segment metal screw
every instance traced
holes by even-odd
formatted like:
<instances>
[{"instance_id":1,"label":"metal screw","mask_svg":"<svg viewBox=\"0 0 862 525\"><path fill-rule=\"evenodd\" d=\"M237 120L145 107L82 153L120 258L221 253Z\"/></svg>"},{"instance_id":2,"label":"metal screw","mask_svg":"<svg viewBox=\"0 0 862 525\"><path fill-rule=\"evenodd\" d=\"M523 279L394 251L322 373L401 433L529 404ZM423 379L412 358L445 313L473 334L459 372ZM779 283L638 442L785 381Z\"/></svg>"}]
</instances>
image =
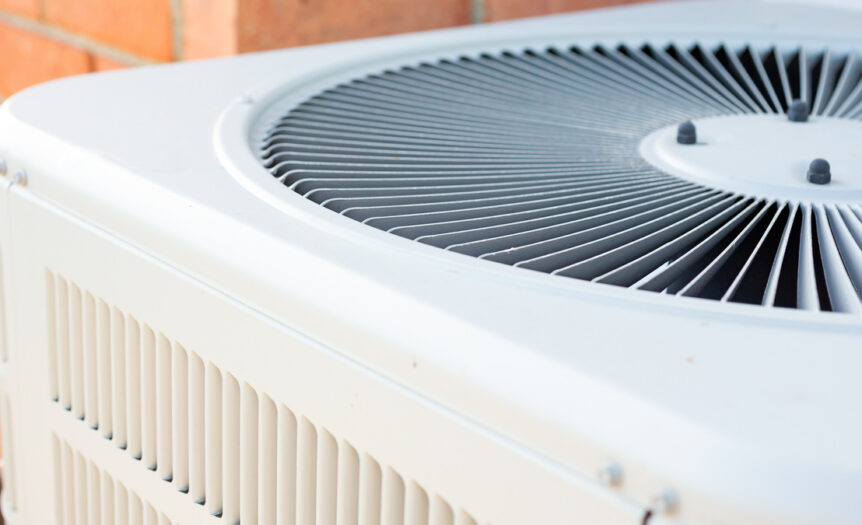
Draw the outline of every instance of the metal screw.
<instances>
[{"instance_id":1,"label":"metal screw","mask_svg":"<svg viewBox=\"0 0 862 525\"><path fill-rule=\"evenodd\" d=\"M598 476L601 483L607 486L614 486L622 482L623 475L621 466L616 461L607 461L600 470Z\"/></svg>"},{"instance_id":2,"label":"metal screw","mask_svg":"<svg viewBox=\"0 0 862 525\"><path fill-rule=\"evenodd\" d=\"M26 186L28 181L28 177L26 172L24 169L20 169L14 174L13 182L21 186Z\"/></svg>"},{"instance_id":3,"label":"metal screw","mask_svg":"<svg viewBox=\"0 0 862 525\"><path fill-rule=\"evenodd\" d=\"M677 141L680 144L689 145L697 143L696 129L694 124L690 121L685 121L678 126Z\"/></svg>"},{"instance_id":4,"label":"metal screw","mask_svg":"<svg viewBox=\"0 0 862 525\"><path fill-rule=\"evenodd\" d=\"M809 183L821 185L831 183L831 171L830 164L825 159L817 158L810 163L807 174L807 179Z\"/></svg>"},{"instance_id":5,"label":"metal screw","mask_svg":"<svg viewBox=\"0 0 862 525\"><path fill-rule=\"evenodd\" d=\"M804 122L808 121L809 115L809 111L808 104L804 101L800 99L794 99L791 103L788 109L787 116L789 121L796 122Z\"/></svg>"},{"instance_id":6,"label":"metal screw","mask_svg":"<svg viewBox=\"0 0 862 525\"><path fill-rule=\"evenodd\" d=\"M7 167L6 162L4 159L0 159L0 175L5 175L7 171Z\"/></svg>"},{"instance_id":7,"label":"metal screw","mask_svg":"<svg viewBox=\"0 0 862 525\"><path fill-rule=\"evenodd\" d=\"M652 499L652 509L655 513L662 514L672 513L678 506L678 497L675 491L669 488L664 488Z\"/></svg>"}]
</instances>

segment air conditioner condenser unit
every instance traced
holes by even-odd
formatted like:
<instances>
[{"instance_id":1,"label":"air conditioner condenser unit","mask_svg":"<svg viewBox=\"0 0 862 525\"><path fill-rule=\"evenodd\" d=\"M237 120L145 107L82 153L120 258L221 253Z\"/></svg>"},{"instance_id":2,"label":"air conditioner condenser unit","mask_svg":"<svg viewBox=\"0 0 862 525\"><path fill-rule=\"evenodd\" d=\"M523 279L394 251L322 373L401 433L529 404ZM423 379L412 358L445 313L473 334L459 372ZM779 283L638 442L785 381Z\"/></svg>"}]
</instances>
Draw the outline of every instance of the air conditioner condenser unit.
<instances>
[{"instance_id":1,"label":"air conditioner condenser unit","mask_svg":"<svg viewBox=\"0 0 862 525\"><path fill-rule=\"evenodd\" d=\"M0 294L0 424L4 456L3 511L11 524L438 525L572 524L859 523L862 485L862 175L862 15L837 9L742 2L696 2L647 5L84 76L41 85L12 97L0 108Z\"/></svg>"}]
</instances>

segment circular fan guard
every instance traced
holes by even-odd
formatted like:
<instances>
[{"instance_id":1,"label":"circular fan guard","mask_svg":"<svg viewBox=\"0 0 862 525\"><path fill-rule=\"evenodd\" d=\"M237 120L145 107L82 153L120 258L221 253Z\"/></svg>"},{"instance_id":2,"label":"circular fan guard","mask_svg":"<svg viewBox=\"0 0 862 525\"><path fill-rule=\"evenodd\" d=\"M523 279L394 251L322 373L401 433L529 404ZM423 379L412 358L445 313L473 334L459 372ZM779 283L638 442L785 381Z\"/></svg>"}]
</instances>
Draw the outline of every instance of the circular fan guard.
<instances>
[{"instance_id":1,"label":"circular fan guard","mask_svg":"<svg viewBox=\"0 0 862 525\"><path fill-rule=\"evenodd\" d=\"M333 211L387 232L459 253L537 271L649 291L735 302L823 311L862 312L862 207L856 202L785 199L698 184L653 166L638 153L641 141L656 130L685 121L719 116L784 114L794 99L805 100L812 116L858 120L862 112L862 60L853 53L778 47L624 46L554 49L443 60L376 74L334 87L300 104L277 120L262 140L260 157L273 176L297 193Z\"/></svg>"}]
</instances>

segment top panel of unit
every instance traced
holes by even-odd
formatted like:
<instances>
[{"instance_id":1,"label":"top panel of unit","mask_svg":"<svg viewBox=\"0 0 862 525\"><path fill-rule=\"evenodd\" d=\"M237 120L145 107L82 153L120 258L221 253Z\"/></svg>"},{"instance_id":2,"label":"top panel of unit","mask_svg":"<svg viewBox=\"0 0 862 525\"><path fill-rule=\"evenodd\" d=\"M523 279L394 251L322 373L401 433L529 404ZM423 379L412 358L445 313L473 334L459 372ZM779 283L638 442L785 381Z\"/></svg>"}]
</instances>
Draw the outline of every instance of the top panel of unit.
<instances>
[{"instance_id":1,"label":"top panel of unit","mask_svg":"<svg viewBox=\"0 0 862 525\"><path fill-rule=\"evenodd\" d=\"M553 293L560 289L713 309L732 302L803 309L852 312L859 310L859 198L854 145L858 136L860 13L806 6L748 2L682 2L648 5L314 47L63 80L25 91L5 103L1 150L13 148L39 159L41 173L31 173L29 189L80 213L95 214L92 200L106 194L103 181L83 190L81 172L95 174L108 165L115 181L123 174L219 213L291 245L298 229L283 214L362 240L363 252L375 257L391 248L482 274L541 284ZM829 184L808 183L807 168L818 157L830 162ZM788 122L785 112L796 98L803 99L811 118L806 123ZM697 144L677 144L677 126L688 119L696 126ZM676 296L705 297L723 302L677 301ZM59 154L43 156L48 139ZM237 192L236 180L251 191ZM74 165L75 181L66 179Z\"/></svg>"}]
</instances>

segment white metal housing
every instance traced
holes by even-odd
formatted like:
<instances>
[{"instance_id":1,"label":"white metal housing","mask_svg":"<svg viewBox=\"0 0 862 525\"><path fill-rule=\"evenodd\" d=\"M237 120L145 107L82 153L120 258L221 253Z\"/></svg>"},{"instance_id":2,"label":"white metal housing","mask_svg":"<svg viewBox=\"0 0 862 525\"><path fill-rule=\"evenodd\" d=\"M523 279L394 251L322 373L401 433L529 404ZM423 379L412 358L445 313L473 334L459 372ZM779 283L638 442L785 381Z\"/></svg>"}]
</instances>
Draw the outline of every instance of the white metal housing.
<instances>
[{"instance_id":1,"label":"white metal housing","mask_svg":"<svg viewBox=\"0 0 862 525\"><path fill-rule=\"evenodd\" d=\"M578 523L856 523L859 519L858 496L862 487L862 418L856 405L862 396L862 320L858 315L770 308L632 291L499 265L426 246L345 219L280 187L259 163L251 143L260 120L327 87L371 70L467 52L575 42L667 40L716 42L726 38L860 49L862 14L796 5L702 2L642 6L321 46L72 78L39 86L12 97L0 108L0 156L6 164L0 201L3 313L0 413L5 462L3 506L11 523L471 524Z\"/></svg>"}]
</instances>

